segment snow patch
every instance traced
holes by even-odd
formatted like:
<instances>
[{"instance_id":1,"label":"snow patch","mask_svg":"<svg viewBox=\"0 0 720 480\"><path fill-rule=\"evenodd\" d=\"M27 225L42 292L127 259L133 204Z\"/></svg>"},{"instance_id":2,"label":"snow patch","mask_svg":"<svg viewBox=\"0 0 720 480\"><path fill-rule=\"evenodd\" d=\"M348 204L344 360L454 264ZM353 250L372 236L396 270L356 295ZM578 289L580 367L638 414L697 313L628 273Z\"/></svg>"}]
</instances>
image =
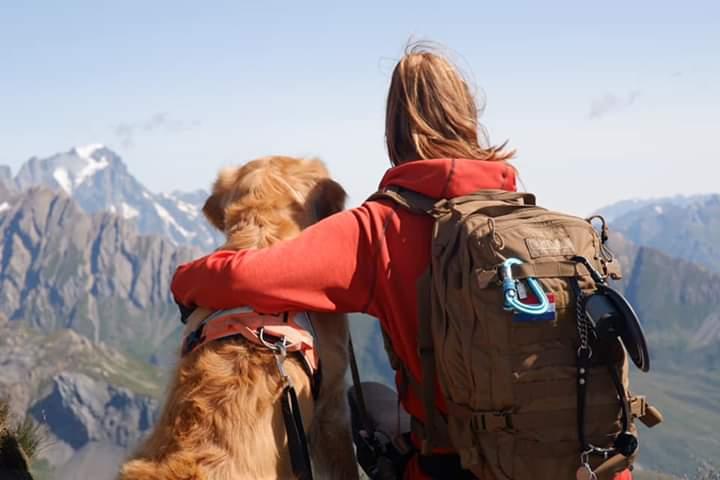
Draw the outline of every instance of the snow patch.
<instances>
[{"instance_id":1,"label":"snow patch","mask_svg":"<svg viewBox=\"0 0 720 480\"><path fill-rule=\"evenodd\" d=\"M85 180L93 175L98 172L108 167L109 163L107 159L103 156L98 161L93 158L87 158L88 163L77 175L75 179L75 186L82 184Z\"/></svg>"},{"instance_id":2,"label":"snow patch","mask_svg":"<svg viewBox=\"0 0 720 480\"><path fill-rule=\"evenodd\" d=\"M72 183L68 171L64 168L61 167L56 169L53 173L53 177L57 182L63 190L65 190L68 194L72 194Z\"/></svg>"},{"instance_id":3,"label":"snow patch","mask_svg":"<svg viewBox=\"0 0 720 480\"><path fill-rule=\"evenodd\" d=\"M188 238L192 238L196 236L196 234L188 231L181 227L168 211L163 207L156 202L153 202L153 205L157 213L164 222L169 225L175 228L183 237Z\"/></svg>"},{"instance_id":4,"label":"snow patch","mask_svg":"<svg viewBox=\"0 0 720 480\"><path fill-rule=\"evenodd\" d=\"M662 207L663 206L657 205L654 208L655 212L660 215L662 215L664 211Z\"/></svg>"},{"instance_id":5,"label":"snow patch","mask_svg":"<svg viewBox=\"0 0 720 480\"><path fill-rule=\"evenodd\" d=\"M131 219L139 216L139 210L131 206L125 202L121 202L119 210L122 217L126 219Z\"/></svg>"},{"instance_id":6,"label":"snow patch","mask_svg":"<svg viewBox=\"0 0 720 480\"><path fill-rule=\"evenodd\" d=\"M199 206L195 205L185 202L181 200L175 200L177 208L184 213L188 214L192 218L197 218L199 214Z\"/></svg>"},{"instance_id":7,"label":"snow patch","mask_svg":"<svg viewBox=\"0 0 720 480\"><path fill-rule=\"evenodd\" d=\"M96 151L105 147L101 144L90 144L84 146L74 147L73 150L77 155L83 158L90 159L91 155Z\"/></svg>"},{"instance_id":8,"label":"snow patch","mask_svg":"<svg viewBox=\"0 0 720 480\"><path fill-rule=\"evenodd\" d=\"M1 213L10 209L11 207L9 203L7 202L4 202L0 203L0 213Z\"/></svg>"}]
</instances>

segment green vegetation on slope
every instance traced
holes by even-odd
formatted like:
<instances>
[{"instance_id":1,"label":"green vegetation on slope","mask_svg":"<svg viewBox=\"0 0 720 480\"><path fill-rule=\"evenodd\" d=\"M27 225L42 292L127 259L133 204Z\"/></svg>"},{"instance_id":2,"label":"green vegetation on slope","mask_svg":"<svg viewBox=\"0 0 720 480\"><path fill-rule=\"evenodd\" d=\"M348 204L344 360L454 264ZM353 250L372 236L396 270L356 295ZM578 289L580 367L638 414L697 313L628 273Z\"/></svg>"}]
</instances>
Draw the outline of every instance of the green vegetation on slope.
<instances>
[{"instance_id":1,"label":"green vegetation on slope","mask_svg":"<svg viewBox=\"0 0 720 480\"><path fill-rule=\"evenodd\" d=\"M13 328L20 337L13 344L27 350L35 351L38 355L35 361L37 368L50 368L62 364L66 367L62 369L83 373L94 379L107 382L118 387L124 387L135 393L157 398L161 395L164 382L163 371L144 362L101 344L93 343L69 330L62 330L46 336L26 328ZM50 381L49 377L40 379L40 388Z\"/></svg>"},{"instance_id":2,"label":"green vegetation on slope","mask_svg":"<svg viewBox=\"0 0 720 480\"><path fill-rule=\"evenodd\" d=\"M13 478L28 478L29 466L42 444L42 438L39 427L31 418L26 417L21 421L12 421L9 404L10 399L2 398L0 402L0 473L3 477L8 474Z\"/></svg>"},{"instance_id":3,"label":"green vegetation on slope","mask_svg":"<svg viewBox=\"0 0 720 480\"><path fill-rule=\"evenodd\" d=\"M664 416L664 422L652 429L640 427L641 450L639 460L640 464L651 469L674 474L691 476L702 462L717 463L720 450L720 372L686 371L676 370L633 375L631 381L632 389L635 393L646 395L652 404L661 410Z\"/></svg>"}]
</instances>

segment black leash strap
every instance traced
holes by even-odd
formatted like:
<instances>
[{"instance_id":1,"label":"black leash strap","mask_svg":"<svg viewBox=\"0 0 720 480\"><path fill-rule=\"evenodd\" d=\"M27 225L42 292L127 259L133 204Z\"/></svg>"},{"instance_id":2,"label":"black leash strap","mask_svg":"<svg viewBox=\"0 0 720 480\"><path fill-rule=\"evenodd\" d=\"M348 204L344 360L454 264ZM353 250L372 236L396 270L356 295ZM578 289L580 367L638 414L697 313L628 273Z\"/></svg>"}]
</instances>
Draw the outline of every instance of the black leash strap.
<instances>
[{"instance_id":1,"label":"black leash strap","mask_svg":"<svg viewBox=\"0 0 720 480\"><path fill-rule=\"evenodd\" d=\"M299 403L294 387L288 383L283 390L281 401L283 417L287 433L289 450L293 472L298 480L312 480L313 476L306 435L305 435Z\"/></svg>"},{"instance_id":2,"label":"black leash strap","mask_svg":"<svg viewBox=\"0 0 720 480\"><path fill-rule=\"evenodd\" d=\"M351 335L349 335L348 346L352 378L354 388L354 392L356 397L358 410L361 418L361 422L365 429L369 439L373 439L375 436L375 427L368 414L363 392L354 348Z\"/></svg>"},{"instance_id":3,"label":"black leash strap","mask_svg":"<svg viewBox=\"0 0 720 480\"><path fill-rule=\"evenodd\" d=\"M312 467L309 452L308 445L297 395L291 380L284 368L284 364L287 354L285 337L273 344L266 341L262 329L259 336L264 345L273 351L280 376L284 385L281 397L281 407L288 440L288 446L293 473L298 480L313 480Z\"/></svg>"}]
</instances>

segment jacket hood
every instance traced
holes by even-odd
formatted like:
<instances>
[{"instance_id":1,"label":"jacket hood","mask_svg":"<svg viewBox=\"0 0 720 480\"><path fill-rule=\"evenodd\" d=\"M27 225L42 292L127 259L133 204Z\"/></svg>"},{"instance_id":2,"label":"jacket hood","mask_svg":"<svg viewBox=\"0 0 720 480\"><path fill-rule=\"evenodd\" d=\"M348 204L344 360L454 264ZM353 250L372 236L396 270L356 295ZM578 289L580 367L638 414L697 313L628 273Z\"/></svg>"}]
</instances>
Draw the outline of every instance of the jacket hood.
<instances>
[{"instance_id":1,"label":"jacket hood","mask_svg":"<svg viewBox=\"0 0 720 480\"><path fill-rule=\"evenodd\" d=\"M508 163L499 161L486 161L467 159L431 159L425 160L411 161L389 169L384 176L380 184L381 189L390 186L395 186L405 188L435 199L446 198L451 198L476 192L480 190L495 189L510 191L516 191L516 176L515 171Z\"/></svg>"}]
</instances>

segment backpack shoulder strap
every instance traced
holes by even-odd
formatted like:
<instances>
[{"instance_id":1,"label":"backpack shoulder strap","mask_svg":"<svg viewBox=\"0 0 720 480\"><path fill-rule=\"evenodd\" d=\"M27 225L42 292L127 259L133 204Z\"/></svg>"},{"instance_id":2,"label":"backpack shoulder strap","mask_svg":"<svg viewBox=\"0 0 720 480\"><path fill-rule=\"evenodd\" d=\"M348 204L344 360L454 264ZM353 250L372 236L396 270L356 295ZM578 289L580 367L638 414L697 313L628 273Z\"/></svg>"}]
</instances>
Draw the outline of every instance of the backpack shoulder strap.
<instances>
[{"instance_id":1,"label":"backpack shoulder strap","mask_svg":"<svg viewBox=\"0 0 720 480\"><path fill-rule=\"evenodd\" d=\"M537 205L533 194L525 192L514 192L502 190L483 190L459 197L455 200L449 200L443 199L437 200L409 189L391 185L376 192L367 199L368 201L388 199L417 214L426 214L435 217L436 208L443 202L448 202L452 204L459 202L479 201L490 202L508 202L531 206Z\"/></svg>"},{"instance_id":2,"label":"backpack shoulder strap","mask_svg":"<svg viewBox=\"0 0 720 480\"><path fill-rule=\"evenodd\" d=\"M506 202L530 206L536 206L536 199L534 194L527 192L520 192L492 189L488 189L486 190L482 190L457 198L461 201L476 201L499 202Z\"/></svg>"},{"instance_id":3,"label":"backpack shoulder strap","mask_svg":"<svg viewBox=\"0 0 720 480\"><path fill-rule=\"evenodd\" d=\"M413 212L419 214L426 214L431 215L438 201L422 194L402 187L394 186L389 186L380 190L370 196L367 201L388 199Z\"/></svg>"}]
</instances>

